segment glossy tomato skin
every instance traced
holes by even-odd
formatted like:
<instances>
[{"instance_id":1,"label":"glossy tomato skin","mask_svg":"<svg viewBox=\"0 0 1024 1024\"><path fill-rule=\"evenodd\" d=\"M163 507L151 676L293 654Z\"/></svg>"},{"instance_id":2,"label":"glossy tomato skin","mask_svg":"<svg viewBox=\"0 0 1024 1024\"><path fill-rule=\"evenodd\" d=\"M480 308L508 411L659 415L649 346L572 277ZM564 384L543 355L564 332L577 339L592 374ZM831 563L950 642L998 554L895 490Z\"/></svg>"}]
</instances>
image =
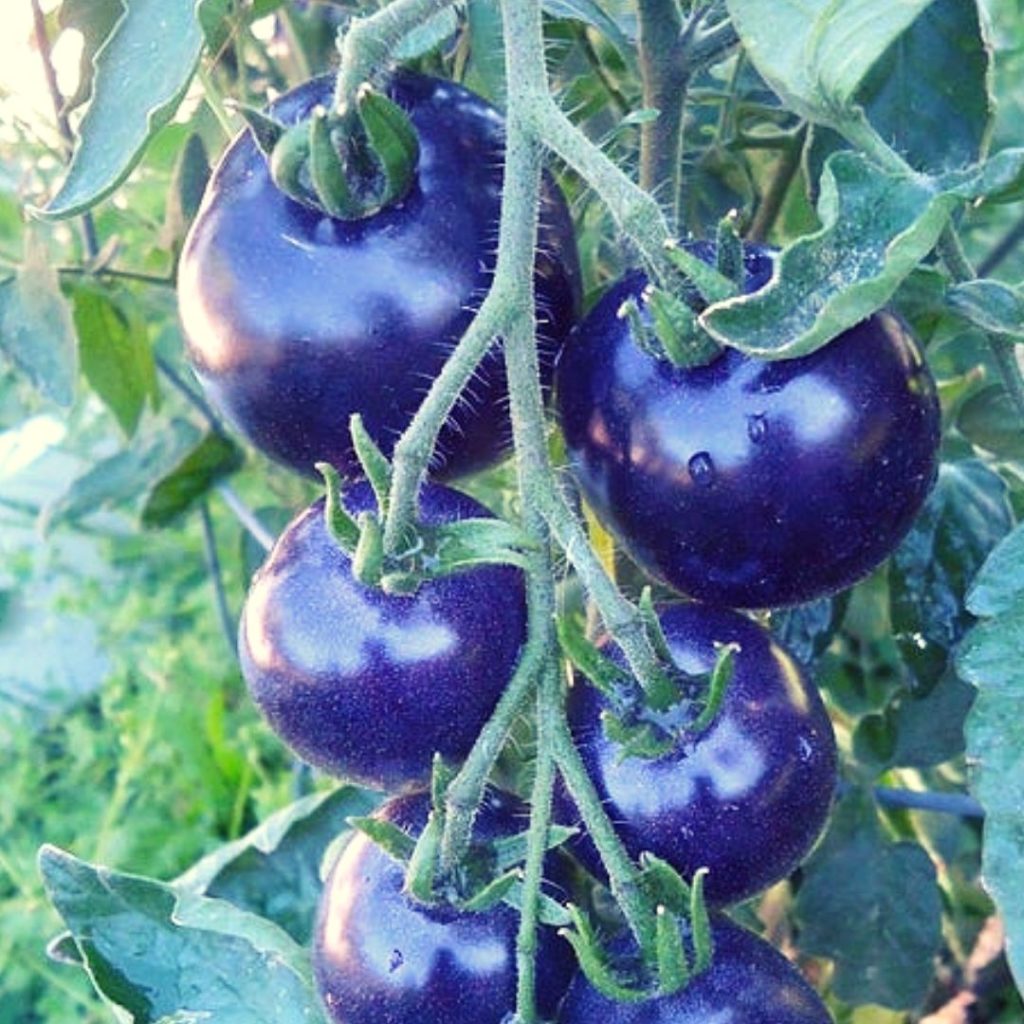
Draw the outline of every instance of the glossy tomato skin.
<instances>
[{"instance_id":1,"label":"glossy tomato skin","mask_svg":"<svg viewBox=\"0 0 1024 1024\"><path fill-rule=\"evenodd\" d=\"M350 559L327 532L321 499L287 526L252 583L241 618L239 645L243 673L253 698L277 734L304 759L326 771L372 787L395 790L427 781L435 751L454 761L465 757L511 676L526 634L525 592L521 571L507 566L483 566L424 583L413 596L395 596L360 584L352 575ZM446 487L427 484L420 495L424 522L437 523L489 514L477 502ZM354 514L374 507L369 486L357 483L346 492L346 505Z\"/></svg>"},{"instance_id":2,"label":"glossy tomato skin","mask_svg":"<svg viewBox=\"0 0 1024 1024\"><path fill-rule=\"evenodd\" d=\"M327 880L317 913L312 955L316 984L331 1021L341 1024L499 1024L514 1011L516 979L515 954L518 912L502 903L480 914L418 903L402 891L403 869L366 838L358 835L347 846ZM537 999L540 1012L550 1020L576 968L570 945L546 927L538 935L537 968ZM474 833L480 841L521 832L528 823L528 810L514 798L492 790L483 804ZM429 807L426 794L414 794L389 801L377 814L414 835L421 830ZM545 891L564 902L567 896L553 858L549 858Z\"/></svg>"},{"instance_id":3,"label":"glossy tomato skin","mask_svg":"<svg viewBox=\"0 0 1024 1024\"><path fill-rule=\"evenodd\" d=\"M210 399L258 449L297 470L311 475L315 461L329 461L349 478L360 474L349 440L349 417L360 411L371 434L388 455L489 289L496 252L503 167L503 123L498 113L480 98L451 82L400 72L390 84L391 97L409 113L421 146L416 182L402 202L362 221L344 222L307 208L283 195L270 180L266 162L247 130L235 140L216 169L183 251L179 274L179 307L189 358ZM486 357L440 437L435 476L459 476L496 460L510 444L506 378L499 348ZM574 322L579 280L571 219L556 186L546 183L535 275L544 380L550 382L555 353ZM272 104L273 115L293 124L318 104L331 104L332 75L302 85Z\"/></svg>"},{"instance_id":4,"label":"glossy tomato skin","mask_svg":"<svg viewBox=\"0 0 1024 1024\"><path fill-rule=\"evenodd\" d=\"M558 1018L559 1024L735 1024L831 1024L831 1018L822 1000L788 960L768 943L723 917L712 917L713 964L679 993L635 1003L624 1003L611 1000L597 992L580 973L576 976L567 994Z\"/></svg>"},{"instance_id":5,"label":"glossy tomato skin","mask_svg":"<svg viewBox=\"0 0 1024 1024\"><path fill-rule=\"evenodd\" d=\"M888 311L876 314L809 356L769 363L727 349L708 365L684 371L646 353L635 344L628 321L616 315L624 300L640 297L647 278L635 272L614 285L583 322L562 353L557 380L559 408L573 474L598 517L643 570L693 598L732 607L767 608L805 602L851 586L884 560L906 533L935 480L941 413L934 382L919 350L903 324ZM747 291L757 290L771 278L771 251L752 246L746 250ZM693 250L710 263L714 248L700 243Z\"/></svg>"},{"instance_id":6,"label":"glossy tomato skin","mask_svg":"<svg viewBox=\"0 0 1024 1024\"><path fill-rule=\"evenodd\" d=\"M728 610L694 604L663 608L659 616L676 663L692 674L709 671L716 661L715 642L740 644L722 706L709 727L695 736L684 732L674 748L660 759L623 758L621 747L606 736L599 717L609 704L586 680L577 680L569 695L568 717L583 760L620 838L634 859L646 850L668 861L689 879L700 866L709 867L704 889L710 904L725 905L747 898L788 875L807 854L826 823L838 777L834 733L818 691L789 654L752 620ZM604 877L597 851L587 837L572 849L595 875ZM561 789L556 796L556 815L565 823L576 824L579 818L569 796ZM605 646L610 657L622 664L619 649Z\"/></svg>"}]
</instances>

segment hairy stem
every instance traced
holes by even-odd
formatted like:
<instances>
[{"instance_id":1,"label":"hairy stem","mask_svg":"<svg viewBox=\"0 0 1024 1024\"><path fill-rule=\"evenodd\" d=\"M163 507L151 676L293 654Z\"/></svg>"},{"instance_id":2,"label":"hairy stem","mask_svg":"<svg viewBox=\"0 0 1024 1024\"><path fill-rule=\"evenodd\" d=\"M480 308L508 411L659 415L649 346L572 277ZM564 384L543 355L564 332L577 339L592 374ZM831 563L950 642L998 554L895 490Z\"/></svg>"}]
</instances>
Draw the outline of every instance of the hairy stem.
<instances>
[{"instance_id":1,"label":"hairy stem","mask_svg":"<svg viewBox=\"0 0 1024 1024\"><path fill-rule=\"evenodd\" d=\"M549 657L539 683L537 697L537 751L535 773L531 794L531 811L527 853L524 869L522 909L516 946L517 972L516 1024L533 1024L536 1020L536 964L539 899L543 878L544 863L551 818L553 788L555 780L555 768L553 756L553 739L554 717L558 714L561 698L557 657Z\"/></svg>"},{"instance_id":2,"label":"hairy stem","mask_svg":"<svg viewBox=\"0 0 1024 1024\"><path fill-rule=\"evenodd\" d=\"M202 501L199 506L204 542L204 557L213 588L219 620L224 637L233 657L237 658L237 628L230 611L225 590L220 560L217 548L212 518L207 501Z\"/></svg>"},{"instance_id":3,"label":"hairy stem","mask_svg":"<svg viewBox=\"0 0 1024 1024\"><path fill-rule=\"evenodd\" d=\"M638 870L630 858L606 813L599 794L588 774L563 713L556 723L554 734L554 747L556 764L575 803L589 835L597 849L609 878L611 892L620 906L641 949L648 950L653 946L655 923L654 914L640 883Z\"/></svg>"},{"instance_id":4,"label":"hairy stem","mask_svg":"<svg viewBox=\"0 0 1024 1024\"><path fill-rule=\"evenodd\" d=\"M455 0L395 0L370 16L354 18L337 45L341 58L335 86L334 105L340 115L353 108L356 94L361 85L378 74L407 35L446 7L452 6Z\"/></svg>"},{"instance_id":5,"label":"hairy stem","mask_svg":"<svg viewBox=\"0 0 1024 1024\"><path fill-rule=\"evenodd\" d=\"M485 792L488 777L515 721L523 712L541 669L544 657L543 636L538 641L534 621L530 620L530 636L513 676L490 718L481 731L462 767L446 792L445 823L441 846L441 875L449 875L469 848L475 816ZM535 599L530 607L538 608Z\"/></svg>"}]
</instances>

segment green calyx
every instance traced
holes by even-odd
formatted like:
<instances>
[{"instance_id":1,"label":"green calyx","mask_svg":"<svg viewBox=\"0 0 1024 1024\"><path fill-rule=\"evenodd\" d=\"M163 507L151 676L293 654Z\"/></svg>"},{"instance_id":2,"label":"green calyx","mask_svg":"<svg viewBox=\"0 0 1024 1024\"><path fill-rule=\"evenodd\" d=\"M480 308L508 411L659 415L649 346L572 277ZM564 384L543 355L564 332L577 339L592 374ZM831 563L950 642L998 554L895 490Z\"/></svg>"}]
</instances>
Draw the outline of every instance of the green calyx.
<instances>
[{"instance_id":1,"label":"green calyx","mask_svg":"<svg viewBox=\"0 0 1024 1024\"><path fill-rule=\"evenodd\" d=\"M414 183L419 155L419 140L406 111L365 82L358 92L352 110L339 113L317 106L307 118L289 127L252 108L238 108L253 133L257 145L267 157L273 182L287 195L306 206L342 220L357 220L369 217L404 198Z\"/></svg>"},{"instance_id":2,"label":"green calyx","mask_svg":"<svg viewBox=\"0 0 1024 1024\"><path fill-rule=\"evenodd\" d=\"M629 298L618 310L618 318L628 320L634 340L644 350L656 358L663 358L683 369L709 364L720 353L721 347L701 326L698 317L710 305L732 298L741 291L744 272L741 241L735 229L735 214L722 219L716 236L717 264L714 268L674 241L665 243L668 270L653 276L639 299Z\"/></svg>"},{"instance_id":3,"label":"green calyx","mask_svg":"<svg viewBox=\"0 0 1024 1024\"><path fill-rule=\"evenodd\" d=\"M681 991L699 974L710 966L713 956L710 923L703 893L704 868L697 872L689 886L670 865L649 853L640 857L640 883L655 909L655 932L650 948L640 949L638 958L624 963L615 963L604 948L599 934L583 910L571 904L567 907L572 926L560 932L573 947L582 971L593 987L609 998L621 1002L640 1002Z\"/></svg>"},{"instance_id":4,"label":"green calyx","mask_svg":"<svg viewBox=\"0 0 1024 1024\"><path fill-rule=\"evenodd\" d=\"M390 462L367 431L359 415L355 413L349 422L354 450L376 499L377 510L353 515L345 506L342 481L336 469L328 463L318 462L315 467L324 479L326 495L324 516L328 531L339 546L352 558L352 575L366 586L373 586L395 595L412 594L426 581L487 564L513 565L526 570L529 554L536 546L519 527L500 519L471 518L436 524L421 523L409 530L399 551L385 550L384 525L390 510L392 471Z\"/></svg>"}]
</instances>

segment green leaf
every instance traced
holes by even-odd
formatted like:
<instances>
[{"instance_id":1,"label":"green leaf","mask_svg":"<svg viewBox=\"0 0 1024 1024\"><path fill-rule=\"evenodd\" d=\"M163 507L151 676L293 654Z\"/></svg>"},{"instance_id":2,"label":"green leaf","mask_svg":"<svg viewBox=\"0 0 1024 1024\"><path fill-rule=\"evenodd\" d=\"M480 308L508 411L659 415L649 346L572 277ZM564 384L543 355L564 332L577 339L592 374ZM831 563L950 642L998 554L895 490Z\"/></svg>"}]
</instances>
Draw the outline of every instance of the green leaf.
<instances>
[{"instance_id":1,"label":"green leaf","mask_svg":"<svg viewBox=\"0 0 1024 1024\"><path fill-rule=\"evenodd\" d=\"M106 40L123 12L122 0L64 0L59 9L58 20L61 29L73 29L82 35L82 50L79 65L79 76L78 85L73 95L65 99L64 110L71 111L86 101L91 93L94 69L93 64L97 51Z\"/></svg>"},{"instance_id":2,"label":"green leaf","mask_svg":"<svg viewBox=\"0 0 1024 1024\"><path fill-rule=\"evenodd\" d=\"M805 604L773 612L771 618L771 631L785 648L803 665L812 666L827 650L840 625L848 600L841 595L834 598L824 598Z\"/></svg>"},{"instance_id":3,"label":"green leaf","mask_svg":"<svg viewBox=\"0 0 1024 1024\"><path fill-rule=\"evenodd\" d=\"M1003 458L1024 461L1024 432L1020 427L1016 407L1011 397L1002 384L993 384L970 396L959 409L957 416L957 427L972 444Z\"/></svg>"},{"instance_id":4,"label":"green leaf","mask_svg":"<svg viewBox=\"0 0 1024 1024\"><path fill-rule=\"evenodd\" d=\"M889 760L890 765L915 768L925 768L944 763L962 754L964 750L964 723L975 698L975 690L960 679L953 670L948 670L927 694L920 697L906 695L895 705L891 717L895 738L895 747Z\"/></svg>"},{"instance_id":5,"label":"green leaf","mask_svg":"<svg viewBox=\"0 0 1024 1024\"><path fill-rule=\"evenodd\" d=\"M155 407L159 399L156 370L145 321L135 306L128 300L116 301L109 291L87 283L75 289L73 296L74 322L78 335L82 370L91 387L113 413L126 437L134 436L147 399Z\"/></svg>"},{"instance_id":6,"label":"green leaf","mask_svg":"<svg viewBox=\"0 0 1024 1024\"><path fill-rule=\"evenodd\" d=\"M922 640L948 651L960 640L972 620L963 607L968 587L989 553L1013 527L1013 517L1004 480L980 461L971 459L942 465L934 488L905 540L896 550L890 564L890 614L895 632L915 637L913 643L919 647Z\"/></svg>"},{"instance_id":7,"label":"green leaf","mask_svg":"<svg viewBox=\"0 0 1024 1024\"><path fill-rule=\"evenodd\" d=\"M230 439L212 430L165 476L157 482L148 495L141 514L142 526L149 528L162 528L188 510L194 502L203 497L221 478L236 471L243 462L242 452Z\"/></svg>"},{"instance_id":8,"label":"green leaf","mask_svg":"<svg viewBox=\"0 0 1024 1024\"><path fill-rule=\"evenodd\" d=\"M998 281L989 279L979 279L956 285L947 292L947 301L951 309L975 326L988 333L1007 335L1017 340L1024 339L1024 298L1018 290Z\"/></svg>"},{"instance_id":9,"label":"green leaf","mask_svg":"<svg viewBox=\"0 0 1024 1024\"><path fill-rule=\"evenodd\" d=\"M934 866L923 848L912 842L891 842L882 834L872 802L866 794L856 792L839 803L824 841L804 868L804 879L797 896L796 912L801 924L801 948L810 955L830 957L835 963L833 990L839 998L858 1005L869 1002L900 1009L919 1006L933 978L933 959L941 944L941 902Z\"/></svg>"},{"instance_id":10,"label":"green leaf","mask_svg":"<svg viewBox=\"0 0 1024 1024\"><path fill-rule=\"evenodd\" d=\"M194 865L174 882L177 888L226 900L238 907L273 921L299 943L307 942L312 928L314 912L321 888L319 869L325 851L349 830L348 817L370 814L380 802L380 795L352 786L344 785L330 792L311 794L281 809L240 839L223 845Z\"/></svg>"},{"instance_id":11,"label":"green leaf","mask_svg":"<svg viewBox=\"0 0 1024 1024\"><path fill-rule=\"evenodd\" d=\"M79 129L79 138L69 170L56 196L37 214L47 218L65 218L85 211L116 190L137 163L151 137L172 118L190 82L201 52L203 37L196 11L198 0L123 0L125 7L122 17L96 56L93 98Z\"/></svg>"},{"instance_id":12,"label":"green leaf","mask_svg":"<svg viewBox=\"0 0 1024 1024\"><path fill-rule=\"evenodd\" d=\"M202 138L198 133L191 133L177 159L168 196L161 236L161 244L169 249L181 244L193 219L198 211L210 174L210 165Z\"/></svg>"},{"instance_id":13,"label":"green leaf","mask_svg":"<svg viewBox=\"0 0 1024 1024\"><path fill-rule=\"evenodd\" d=\"M154 435L137 438L133 448L116 454L98 463L81 476L71 481L66 490L45 506L40 515L39 525L43 534L60 522L74 521L99 510L116 506L135 498L152 486L153 482L172 470L195 444L200 432L184 420L173 420Z\"/></svg>"},{"instance_id":14,"label":"green leaf","mask_svg":"<svg viewBox=\"0 0 1024 1024\"><path fill-rule=\"evenodd\" d=\"M862 155L846 152L834 154L826 164L818 207L821 230L799 239L780 253L772 281L758 292L715 304L701 314L701 324L720 342L764 358L784 358L810 353L883 306L901 282L934 247L950 215L961 202L984 196L1014 179L1024 165L1024 150L1005 150L983 165L935 178L881 170Z\"/></svg>"},{"instance_id":15,"label":"green leaf","mask_svg":"<svg viewBox=\"0 0 1024 1024\"><path fill-rule=\"evenodd\" d=\"M1021 579L1021 527L994 552L980 575L978 587L972 593L971 609L980 613L984 607L999 611L996 616L975 626L962 644L957 659L958 672L979 690L966 724L966 740L970 789L985 808L982 854L982 880L997 905L1007 931L1007 958L1018 987L1024 985L1024 887L1020 883L1020 866L1024 859L1024 821L1020 810L1024 803L1024 665L1020 656L1024 648L1024 586Z\"/></svg>"},{"instance_id":16,"label":"green leaf","mask_svg":"<svg viewBox=\"0 0 1024 1024\"><path fill-rule=\"evenodd\" d=\"M440 11L406 36L393 54L397 61L411 61L423 56L445 44L458 30L458 17L453 7L446 7Z\"/></svg>"},{"instance_id":17,"label":"green leaf","mask_svg":"<svg viewBox=\"0 0 1024 1024\"><path fill-rule=\"evenodd\" d=\"M36 389L59 405L66 407L72 405L78 366L77 342L70 308L60 289L56 272L49 264L45 247L35 233L30 231L26 236L25 259L14 278L0 284L0 348L17 368L25 374Z\"/></svg>"},{"instance_id":18,"label":"green leaf","mask_svg":"<svg viewBox=\"0 0 1024 1024\"><path fill-rule=\"evenodd\" d=\"M734 25L754 67L789 108L814 121L835 125L848 116L858 87L881 56L904 31L933 0L904 0L898 4L888 0L774 0L770 17L766 17L763 0L725 0Z\"/></svg>"},{"instance_id":19,"label":"green leaf","mask_svg":"<svg viewBox=\"0 0 1024 1024\"><path fill-rule=\"evenodd\" d=\"M138 1024L152 1024L165 1019L211 1019L223 1024L317 1024L322 1018L302 949L275 925L220 900L207 899L149 879L93 866L51 846L40 851L40 867L49 896L68 926L83 957L84 966L99 994Z\"/></svg>"},{"instance_id":20,"label":"green leaf","mask_svg":"<svg viewBox=\"0 0 1024 1024\"><path fill-rule=\"evenodd\" d=\"M1024 524L1018 526L995 547L974 579L966 598L967 608L976 616L990 616L1003 614L1014 609L1018 600L1024 593Z\"/></svg>"},{"instance_id":21,"label":"green leaf","mask_svg":"<svg viewBox=\"0 0 1024 1024\"><path fill-rule=\"evenodd\" d=\"M934 0L906 32L899 36L865 78L855 97L874 129L917 170L935 173L962 167L980 159L987 146L992 104L990 89L991 56L975 0ZM816 178L825 157L836 149L846 147L843 138L830 129L820 126L815 129L811 166ZM956 86L952 89L949 69L956 66Z\"/></svg>"}]
</instances>

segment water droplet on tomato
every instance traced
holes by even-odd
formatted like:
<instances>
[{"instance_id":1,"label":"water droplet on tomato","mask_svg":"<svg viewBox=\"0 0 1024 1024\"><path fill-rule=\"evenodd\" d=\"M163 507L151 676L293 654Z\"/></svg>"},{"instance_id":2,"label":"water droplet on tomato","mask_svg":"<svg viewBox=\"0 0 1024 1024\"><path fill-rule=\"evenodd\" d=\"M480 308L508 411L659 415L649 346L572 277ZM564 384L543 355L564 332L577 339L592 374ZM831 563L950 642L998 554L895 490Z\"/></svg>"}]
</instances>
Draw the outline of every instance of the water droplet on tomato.
<instances>
[{"instance_id":1,"label":"water droplet on tomato","mask_svg":"<svg viewBox=\"0 0 1024 1024\"><path fill-rule=\"evenodd\" d=\"M710 487L715 481L715 468L710 456L707 452L701 451L692 456L688 462L688 469L692 481L702 487Z\"/></svg>"},{"instance_id":2,"label":"water droplet on tomato","mask_svg":"<svg viewBox=\"0 0 1024 1024\"><path fill-rule=\"evenodd\" d=\"M747 417L747 431L749 439L755 444L759 444L766 439L768 432L768 422L766 416L761 413L752 414Z\"/></svg>"}]
</instances>

